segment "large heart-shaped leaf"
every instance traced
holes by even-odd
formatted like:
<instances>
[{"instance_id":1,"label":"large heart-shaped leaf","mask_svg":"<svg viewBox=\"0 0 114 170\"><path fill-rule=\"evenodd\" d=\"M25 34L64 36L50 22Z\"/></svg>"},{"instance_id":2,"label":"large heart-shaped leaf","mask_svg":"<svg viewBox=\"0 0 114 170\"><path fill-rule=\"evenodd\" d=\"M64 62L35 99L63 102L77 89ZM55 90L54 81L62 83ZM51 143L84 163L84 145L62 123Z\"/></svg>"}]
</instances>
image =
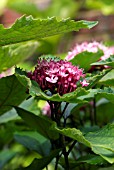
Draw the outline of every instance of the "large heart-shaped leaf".
<instances>
[{"instance_id":1,"label":"large heart-shaped leaf","mask_svg":"<svg viewBox=\"0 0 114 170\"><path fill-rule=\"evenodd\" d=\"M31 16L25 17L27 16L22 16L21 18L17 19L17 20L12 27L8 28L7 29L2 26L4 25L0 25L0 46L2 46L10 44L32 40L34 40L44 38L46 37L55 35L72 31L78 31L79 29L86 28L90 28L94 27L97 23L95 20L95 22L89 21L76 21L68 19L64 19L60 21L57 21L55 17L46 19L35 19Z\"/></svg>"},{"instance_id":2,"label":"large heart-shaped leaf","mask_svg":"<svg viewBox=\"0 0 114 170\"><path fill-rule=\"evenodd\" d=\"M13 107L11 106L16 106L20 104L28 95L26 92L26 87L23 86L18 80L15 75L10 76L6 77L0 79L0 114L2 114L11 109Z\"/></svg>"},{"instance_id":3,"label":"large heart-shaped leaf","mask_svg":"<svg viewBox=\"0 0 114 170\"><path fill-rule=\"evenodd\" d=\"M65 94L62 96L61 97L58 93L51 96L47 95L42 91L41 90L37 83L34 81L32 81L32 84L29 90L30 95L38 98L39 99L45 100L48 101L52 101L63 102L76 103L80 103L85 101L80 99L77 97L88 94L89 92L87 91L83 88L78 88L73 92Z\"/></svg>"},{"instance_id":4,"label":"large heart-shaped leaf","mask_svg":"<svg viewBox=\"0 0 114 170\"><path fill-rule=\"evenodd\" d=\"M104 158L106 160L111 163L114 163L114 124L108 124L108 125L101 129L95 132L91 132L89 133L85 136L86 140L87 140L91 143L91 147L94 153L98 154Z\"/></svg>"},{"instance_id":5,"label":"large heart-shaped leaf","mask_svg":"<svg viewBox=\"0 0 114 170\"><path fill-rule=\"evenodd\" d=\"M90 147L90 143L86 140L81 131L75 128L68 128L60 129L55 126L52 126L52 130L54 130L55 132L55 130L61 134L62 134L71 138L78 141L79 142L83 143L84 144L89 147Z\"/></svg>"},{"instance_id":6,"label":"large heart-shaped leaf","mask_svg":"<svg viewBox=\"0 0 114 170\"><path fill-rule=\"evenodd\" d=\"M36 151L38 153L43 156L45 156L49 155L51 147L51 145L49 141L50 140L48 140L37 132L35 131L24 131L20 132L15 132L14 137L16 140L16 141L20 143L30 150L32 151Z\"/></svg>"},{"instance_id":7,"label":"large heart-shaped leaf","mask_svg":"<svg viewBox=\"0 0 114 170\"><path fill-rule=\"evenodd\" d=\"M51 128L62 134L80 142L87 146L91 148L93 152L99 155L110 163L114 163L114 124L108 124L108 125L99 130L95 132L90 132L88 133L84 136L81 131L75 128L68 128L60 129L56 127L52 126L54 127Z\"/></svg>"},{"instance_id":8,"label":"large heart-shaped leaf","mask_svg":"<svg viewBox=\"0 0 114 170\"><path fill-rule=\"evenodd\" d=\"M50 121L52 120L48 118L43 116L37 116L30 112L21 108L17 107L15 107L16 110L19 116L30 126L34 129L38 131L40 134L49 139L57 139L58 137L58 133L53 132L50 128L53 124L56 124L52 121Z\"/></svg>"}]
</instances>

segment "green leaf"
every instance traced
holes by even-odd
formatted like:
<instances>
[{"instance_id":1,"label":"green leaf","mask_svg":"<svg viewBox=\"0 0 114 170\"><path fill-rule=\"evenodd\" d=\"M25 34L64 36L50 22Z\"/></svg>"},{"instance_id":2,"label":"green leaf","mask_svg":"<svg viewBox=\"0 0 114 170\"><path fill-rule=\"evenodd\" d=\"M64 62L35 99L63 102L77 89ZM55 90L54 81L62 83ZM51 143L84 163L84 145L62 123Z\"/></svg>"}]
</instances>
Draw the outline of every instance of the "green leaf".
<instances>
[{"instance_id":1,"label":"green leaf","mask_svg":"<svg viewBox=\"0 0 114 170\"><path fill-rule=\"evenodd\" d=\"M78 98L82 100L86 100L86 101L91 99L95 97L96 96L101 98L105 98L111 102L112 103L114 103L114 89L109 87L110 88L106 87L103 89L91 89L87 91L89 92L87 95L81 96Z\"/></svg>"},{"instance_id":2,"label":"green leaf","mask_svg":"<svg viewBox=\"0 0 114 170\"><path fill-rule=\"evenodd\" d=\"M114 67L114 55L111 55L110 57L105 60L102 60L98 62L93 63L90 65L105 65L109 66Z\"/></svg>"},{"instance_id":3,"label":"green leaf","mask_svg":"<svg viewBox=\"0 0 114 170\"><path fill-rule=\"evenodd\" d=\"M50 153L51 154L46 157L44 157L40 159L34 159L32 163L30 164L32 165L27 166L29 167L18 169L19 170L41 170L47 166L52 160L54 158L59 154L60 150L60 149L56 150L55 150Z\"/></svg>"},{"instance_id":4,"label":"green leaf","mask_svg":"<svg viewBox=\"0 0 114 170\"><path fill-rule=\"evenodd\" d=\"M16 154L17 153L10 150L4 150L0 152L0 169L1 169L13 158Z\"/></svg>"},{"instance_id":5,"label":"green leaf","mask_svg":"<svg viewBox=\"0 0 114 170\"><path fill-rule=\"evenodd\" d=\"M91 154L88 154L88 155L80 157L80 158L76 160L72 159L69 159L69 163L70 169L74 170L78 170L78 168L81 169L79 168L82 163L85 165L89 164L89 165L88 169L91 165L92 167L92 169L90 170L95 169L97 169L93 166L92 165L98 166L96 167L100 166L104 166L108 164L107 161L106 161L100 156L95 155ZM60 158L60 163L59 161L60 165L62 165L64 168L65 170L66 168L65 162L63 158ZM84 164L85 163L87 164Z\"/></svg>"},{"instance_id":6,"label":"green leaf","mask_svg":"<svg viewBox=\"0 0 114 170\"><path fill-rule=\"evenodd\" d=\"M79 99L84 100L88 101L87 100L89 101L95 97L95 95L97 95L99 91L99 89L91 89L87 91L90 92L86 95L80 96Z\"/></svg>"},{"instance_id":7,"label":"green leaf","mask_svg":"<svg viewBox=\"0 0 114 170\"><path fill-rule=\"evenodd\" d=\"M34 42L21 43L17 45L12 45L1 47L0 48L0 64L1 62L0 68L0 72L1 72L8 69L9 68L17 64L25 59L26 59L31 56L36 49L38 45L38 43L33 41Z\"/></svg>"},{"instance_id":8,"label":"green leaf","mask_svg":"<svg viewBox=\"0 0 114 170\"><path fill-rule=\"evenodd\" d=\"M51 61L49 60L54 60L55 62L60 61L60 58L56 56L52 55L43 55L38 59L43 60L44 59L45 60L49 62Z\"/></svg>"},{"instance_id":9,"label":"green leaf","mask_svg":"<svg viewBox=\"0 0 114 170\"><path fill-rule=\"evenodd\" d=\"M31 97L31 98L28 99L21 103L19 107L20 107L33 113L37 115L39 115L41 112L40 108L39 108L37 100L35 100L35 99Z\"/></svg>"},{"instance_id":10,"label":"green leaf","mask_svg":"<svg viewBox=\"0 0 114 170\"><path fill-rule=\"evenodd\" d=\"M95 132L91 132L89 133L85 136L86 140L88 140L91 144L92 149L94 153L98 154L110 163L114 163L114 124L108 124L108 125L99 130Z\"/></svg>"},{"instance_id":11,"label":"green leaf","mask_svg":"<svg viewBox=\"0 0 114 170\"><path fill-rule=\"evenodd\" d=\"M60 129L55 126L52 126L52 129L56 130L57 132L78 141L78 142L82 143L87 146L91 148L94 153L99 155L103 158L110 163L114 163L114 124L108 124L108 125L99 130L94 132L91 132L87 133L84 137L81 131L77 129L73 128L68 128Z\"/></svg>"},{"instance_id":12,"label":"green leaf","mask_svg":"<svg viewBox=\"0 0 114 170\"><path fill-rule=\"evenodd\" d=\"M99 83L102 84L109 86L114 86L114 69L113 69L108 73L101 79L100 79Z\"/></svg>"},{"instance_id":13,"label":"green leaf","mask_svg":"<svg viewBox=\"0 0 114 170\"><path fill-rule=\"evenodd\" d=\"M110 69L106 69L106 70L101 71L103 72L100 71L99 73L95 74L87 74L87 78L85 78L89 81L89 85L85 88L88 89L89 89L95 86L99 81L100 79L101 81L101 78L105 76L105 75L109 73L107 72L110 72Z\"/></svg>"},{"instance_id":14,"label":"green leaf","mask_svg":"<svg viewBox=\"0 0 114 170\"><path fill-rule=\"evenodd\" d=\"M75 128L68 128L60 129L55 126L52 126L52 131L54 129L55 130L61 134L62 134L71 138L78 141L78 142L82 143L87 146L90 147L90 143L86 140L81 131Z\"/></svg>"},{"instance_id":15,"label":"green leaf","mask_svg":"<svg viewBox=\"0 0 114 170\"><path fill-rule=\"evenodd\" d=\"M8 123L6 122L10 121L19 119L19 117L15 110L16 109L11 109L11 110L7 112L0 116L0 124L4 123Z\"/></svg>"},{"instance_id":16,"label":"green leaf","mask_svg":"<svg viewBox=\"0 0 114 170\"><path fill-rule=\"evenodd\" d=\"M79 65L82 69L83 67L85 71L88 71L91 67L91 63L95 62L95 61L99 60L99 59L103 54L103 52L101 51L96 52L98 53L87 52L89 51L85 51L83 52L78 54L71 60L69 61L72 62L73 65Z\"/></svg>"},{"instance_id":17,"label":"green leaf","mask_svg":"<svg viewBox=\"0 0 114 170\"><path fill-rule=\"evenodd\" d=\"M31 16L25 17L27 16L22 16L21 18L17 19L17 20L12 27L6 29L2 26L4 25L0 25L0 46L8 45L9 44L13 44L26 41L32 40L36 40L47 37L51 36L68 32L73 31L77 31L83 28L90 28L94 27L97 23L96 21L76 21L78 22L68 19L64 19L60 21L57 21L55 17L46 19L35 19Z\"/></svg>"},{"instance_id":18,"label":"green leaf","mask_svg":"<svg viewBox=\"0 0 114 170\"><path fill-rule=\"evenodd\" d=\"M29 111L37 115L41 113L41 111L39 107L38 108L38 103L37 102L34 98L30 98L26 100L19 105L21 108L25 108L24 109ZM11 110L7 112L0 116L0 124L6 123L10 121L19 120L20 118L17 113L15 109L13 107Z\"/></svg>"},{"instance_id":19,"label":"green leaf","mask_svg":"<svg viewBox=\"0 0 114 170\"><path fill-rule=\"evenodd\" d=\"M97 120L98 124L102 126L102 124L106 124L112 121L114 117L114 104L110 102L106 99L105 98L101 98L101 100L100 100L96 103L97 107L96 106Z\"/></svg>"},{"instance_id":20,"label":"green leaf","mask_svg":"<svg viewBox=\"0 0 114 170\"><path fill-rule=\"evenodd\" d=\"M58 133L56 133L51 130L50 131L50 127L54 124L56 124L52 121L50 121L52 120L48 118L43 116L37 116L30 112L18 107L15 107L16 110L19 116L30 126L34 129L38 131L40 134L49 139L57 139L58 137Z\"/></svg>"},{"instance_id":21,"label":"green leaf","mask_svg":"<svg viewBox=\"0 0 114 170\"><path fill-rule=\"evenodd\" d=\"M45 100L48 101L48 100L51 101L63 102L64 100L64 102L75 103L80 103L85 101L77 98L80 96L85 95L89 93L88 91L87 91L83 88L78 88L73 92L65 94L62 96L61 97L58 93L51 96L46 95L43 91L41 91L40 87L38 85L35 81L31 81L32 83L31 88L30 86L29 92L31 96L37 97L37 99Z\"/></svg>"},{"instance_id":22,"label":"green leaf","mask_svg":"<svg viewBox=\"0 0 114 170\"><path fill-rule=\"evenodd\" d=\"M114 103L114 89L113 89L109 87L110 88L99 89L97 95L97 96L106 98L107 99L112 103Z\"/></svg>"},{"instance_id":23,"label":"green leaf","mask_svg":"<svg viewBox=\"0 0 114 170\"><path fill-rule=\"evenodd\" d=\"M20 75L16 73L15 74L15 75L18 80L24 87L29 88L31 87L31 83L30 79L26 76L24 75Z\"/></svg>"},{"instance_id":24,"label":"green leaf","mask_svg":"<svg viewBox=\"0 0 114 170\"><path fill-rule=\"evenodd\" d=\"M107 162L100 156L95 155L91 154L86 155L88 156L84 156L78 159L77 162L78 163L83 163L81 162L87 163L93 165L100 165L107 164ZM75 165L75 162L74 163Z\"/></svg>"},{"instance_id":25,"label":"green leaf","mask_svg":"<svg viewBox=\"0 0 114 170\"><path fill-rule=\"evenodd\" d=\"M39 153L40 155L45 156L49 155L49 154L51 147L50 142L44 137L38 133L34 131L24 131L20 132L16 132L14 135L15 140L23 145L27 148L32 151L35 151Z\"/></svg>"},{"instance_id":26,"label":"green leaf","mask_svg":"<svg viewBox=\"0 0 114 170\"><path fill-rule=\"evenodd\" d=\"M0 114L2 114L6 112L12 108L12 106L16 106L20 104L28 95L26 93L26 87L23 86L13 74L12 76L6 77L0 79Z\"/></svg>"}]
</instances>

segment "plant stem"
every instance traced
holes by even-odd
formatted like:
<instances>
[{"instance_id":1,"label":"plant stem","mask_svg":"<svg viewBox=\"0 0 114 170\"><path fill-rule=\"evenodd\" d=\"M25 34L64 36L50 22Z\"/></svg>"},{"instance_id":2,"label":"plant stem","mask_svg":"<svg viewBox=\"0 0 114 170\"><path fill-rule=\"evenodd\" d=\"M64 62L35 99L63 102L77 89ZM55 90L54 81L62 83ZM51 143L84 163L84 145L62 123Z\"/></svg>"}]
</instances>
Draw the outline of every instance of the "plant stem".
<instances>
[{"instance_id":1,"label":"plant stem","mask_svg":"<svg viewBox=\"0 0 114 170\"><path fill-rule=\"evenodd\" d=\"M59 154L56 158L55 170L59 169L58 168L58 163L60 156L59 158Z\"/></svg>"},{"instance_id":2,"label":"plant stem","mask_svg":"<svg viewBox=\"0 0 114 170\"><path fill-rule=\"evenodd\" d=\"M77 141L76 140L74 141L73 142L69 149L67 153L68 153L68 156L75 145Z\"/></svg>"},{"instance_id":3,"label":"plant stem","mask_svg":"<svg viewBox=\"0 0 114 170\"><path fill-rule=\"evenodd\" d=\"M59 113L59 108L61 103L55 102L54 103L50 101L49 102L51 110L51 119L57 123L57 127L58 126L60 127L61 125L60 120L62 117L69 103L66 103L66 104L62 112L63 113ZM64 156L66 170L70 170L69 167L69 162L68 157L69 153L66 151L65 136L60 134L60 136L58 140L58 145L55 141L54 143L52 142L51 142L53 147L54 144L55 148L62 147L63 149L62 148L62 153ZM59 154L56 158L55 170L59 169L58 168L58 163L60 156ZM63 126L66 127L66 122L67 118L64 117L64 122Z\"/></svg>"},{"instance_id":4,"label":"plant stem","mask_svg":"<svg viewBox=\"0 0 114 170\"><path fill-rule=\"evenodd\" d=\"M68 154L66 150L66 146L63 150L63 153L65 161L65 170L70 170L69 167Z\"/></svg>"},{"instance_id":5,"label":"plant stem","mask_svg":"<svg viewBox=\"0 0 114 170\"><path fill-rule=\"evenodd\" d=\"M53 110L53 105L51 101L48 101L48 102L50 106L51 114L51 118L54 122L55 120Z\"/></svg>"},{"instance_id":6,"label":"plant stem","mask_svg":"<svg viewBox=\"0 0 114 170\"><path fill-rule=\"evenodd\" d=\"M95 97L93 101L94 114L94 121L95 125L97 125L97 121L96 108L96 102Z\"/></svg>"},{"instance_id":7,"label":"plant stem","mask_svg":"<svg viewBox=\"0 0 114 170\"><path fill-rule=\"evenodd\" d=\"M91 107L90 109L90 117L91 125L92 127L94 123L93 120L93 111Z\"/></svg>"},{"instance_id":8,"label":"plant stem","mask_svg":"<svg viewBox=\"0 0 114 170\"><path fill-rule=\"evenodd\" d=\"M63 126L65 129L66 125L66 120L68 119L64 118L64 122Z\"/></svg>"},{"instance_id":9,"label":"plant stem","mask_svg":"<svg viewBox=\"0 0 114 170\"><path fill-rule=\"evenodd\" d=\"M61 114L62 117L69 103L66 102L66 104Z\"/></svg>"}]
</instances>

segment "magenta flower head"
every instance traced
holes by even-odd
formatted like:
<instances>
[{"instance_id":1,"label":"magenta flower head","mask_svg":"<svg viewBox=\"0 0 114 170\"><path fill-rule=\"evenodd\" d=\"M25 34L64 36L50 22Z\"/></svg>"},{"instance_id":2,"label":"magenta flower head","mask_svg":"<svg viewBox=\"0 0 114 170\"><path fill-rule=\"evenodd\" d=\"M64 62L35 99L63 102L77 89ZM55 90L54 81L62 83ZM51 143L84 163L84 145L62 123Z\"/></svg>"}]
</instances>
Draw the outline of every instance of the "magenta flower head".
<instances>
[{"instance_id":1,"label":"magenta flower head","mask_svg":"<svg viewBox=\"0 0 114 170\"><path fill-rule=\"evenodd\" d=\"M46 57L38 59L38 63L33 72L28 73L28 77L32 80L36 81L39 85L42 90L44 91L48 91L48 90L53 94L59 93L61 95L71 92L72 92L77 89L77 84L79 84L83 87L84 86L88 86L88 84L84 78L85 76L85 74L83 74L83 69L79 69L77 66L73 66L70 62L58 59L59 58L44 58Z\"/></svg>"}]
</instances>

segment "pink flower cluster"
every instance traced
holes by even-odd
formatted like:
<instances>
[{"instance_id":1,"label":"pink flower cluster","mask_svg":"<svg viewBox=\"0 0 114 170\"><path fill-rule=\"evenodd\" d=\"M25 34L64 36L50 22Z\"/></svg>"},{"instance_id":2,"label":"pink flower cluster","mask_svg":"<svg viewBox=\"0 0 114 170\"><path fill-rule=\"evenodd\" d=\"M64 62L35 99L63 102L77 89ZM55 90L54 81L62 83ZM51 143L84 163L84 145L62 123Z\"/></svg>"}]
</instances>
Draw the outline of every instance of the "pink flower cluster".
<instances>
[{"instance_id":1,"label":"pink flower cluster","mask_svg":"<svg viewBox=\"0 0 114 170\"><path fill-rule=\"evenodd\" d=\"M45 105L42 109L42 114L45 115L49 116L50 118L51 115L51 111L50 106L47 101Z\"/></svg>"},{"instance_id":2,"label":"pink flower cluster","mask_svg":"<svg viewBox=\"0 0 114 170\"><path fill-rule=\"evenodd\" d=\"M114 46L110 47L108 47L104 45L101 43L94 41L89 43L88 42L84 42L80 44L76 44L76 45L73 49L72 51L68 52L68 54L65 59L68 61L72 59L78 54L85 51L91 52L95 53L98 52L99 49L103 51L104 55L100 58L100 60L104 60L110 57L110 55L113 55L114 53Z\"/></svg>"},{"instance_id":3,"label":"pink flower cluster","mask_svg":"<svg viewBox=\"0 0 114 170\"><path fill-rule=\"evenodd\" d=\"M28 72L28 77L32 80L36 81L39 85L43 91L48 90L53 94L58 93L61 95L74 91L77 87L77 82L79 82L83 88L83 86L88 86L89 82L88 84L85 79L84 80L85 74L83 74L83 69L79 69L78 67L74 66L69 62L62 60L57 61L55 60L50 59L50 60L43 59L39 59L38 62L37 66L36 66L34 71L29 73Z\"/></svg>"}]
</instances>

